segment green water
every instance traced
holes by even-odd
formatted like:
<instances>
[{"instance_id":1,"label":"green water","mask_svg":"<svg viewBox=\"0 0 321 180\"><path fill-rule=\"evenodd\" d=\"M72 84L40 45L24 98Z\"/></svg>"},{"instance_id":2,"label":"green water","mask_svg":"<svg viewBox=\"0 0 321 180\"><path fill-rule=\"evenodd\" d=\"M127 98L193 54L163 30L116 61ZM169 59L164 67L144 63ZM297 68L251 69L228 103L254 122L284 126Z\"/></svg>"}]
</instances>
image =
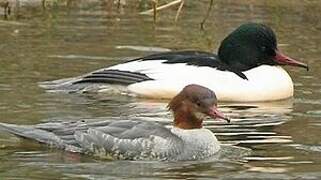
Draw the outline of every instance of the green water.
<instances>
[{"instance_id":1,"label":"green water","mask_svg":"<svg viewBox=\"0 0 321 180\"><path fill-rule=\"evenodd\" d=\"M250 21L267 23L276 31L281 50L286 54L309 64L310 68L309 72L296 68L286 67L295 84L295 96L291 99L277 102L245 104L227 103L220 104L222 111L234 119L231 124L207 121L205 127L217 132L217 137L223 144L234 145L251 149L252 153L247 156L211 162L145 162L111 161L67 153L30 142L22 141L15 137L0 132L0 179L107 179L132 178L209 179L213 178L230 179L247 179L251 178L274 179L321 179L321 68L319 63L321 56L321 26L320 17L321 3L317 1L254 1L250 5L248 1L216 1L204 31L200 31L200 25L208 5L208 1L187 1L177 23L174 22L175 8L161 11L155 26L152 17L139 15L144 6L138 6L131 0L121 10L105 1L74 1L67 6L66 4L51 5L44 9L38 4L20 4L19 15L13 12L7 20L0 20L0 121L21 124L33 124L47 121L95 120L114 118L126 119L139 118L159 121L169 125L172 116L166 110L166 101L138 99L122 96L105 96L101 94L89 94L85 95L48 93L38 87L37 82L75 76L113 64L122 62L127 59L152 53L148 47L177 50L186 49L195 49L207 51L216 51L220 42L229 32L242 23Z\"/></svg>"}]
</instances>

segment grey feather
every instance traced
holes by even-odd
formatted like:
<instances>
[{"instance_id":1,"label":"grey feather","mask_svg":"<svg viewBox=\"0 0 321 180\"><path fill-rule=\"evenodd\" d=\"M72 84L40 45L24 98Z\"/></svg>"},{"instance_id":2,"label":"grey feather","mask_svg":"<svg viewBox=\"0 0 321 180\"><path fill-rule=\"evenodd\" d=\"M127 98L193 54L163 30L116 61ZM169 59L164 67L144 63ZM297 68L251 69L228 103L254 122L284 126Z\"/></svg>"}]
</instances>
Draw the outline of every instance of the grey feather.
<instances>
[{"instance_id":1,"label":"grey feather","mask_svg":"<svg viewBox=\"0 0 321 180\"><path fill-rule=\"evenodd\" d=\"M0 127L4 130L15 135L34 140L69 151L74 151L78 152L111 156L118 159L165 159L177 155L183 146L181 139L171 132L171 130L155 122L148 122L124 120L122 121L113 121L87 122L82 121L68 122L52 122L40 124L32 126L22 125L15 125L3 123L0 123Z\"/></svg>"},{"instance_id":2,"label":"grey feather","mask_svg":"<svg viewBox=\"0 0 321 180\"><path fill-rule=\"evenodd\" d=\"M54 134L54 133L39 129L34 128L33 126L21 125L8 124L4 123L0 123L0 128L12 134L23 137L24 138L33 139L41 143L43 143L60 148L64 148L65 144L59 137Z\"/></svg>"}]
</instances>

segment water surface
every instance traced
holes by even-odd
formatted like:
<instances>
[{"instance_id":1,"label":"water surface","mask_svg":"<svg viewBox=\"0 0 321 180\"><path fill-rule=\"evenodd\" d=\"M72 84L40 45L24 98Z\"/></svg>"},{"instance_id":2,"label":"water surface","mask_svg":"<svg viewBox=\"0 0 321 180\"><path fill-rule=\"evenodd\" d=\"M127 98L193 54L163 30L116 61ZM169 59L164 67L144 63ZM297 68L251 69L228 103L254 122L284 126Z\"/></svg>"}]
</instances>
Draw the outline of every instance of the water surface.
<instances>
[{"instance_id":1,"label":"water surface","mask_svg":"<svg viewBox=\"0 0 321 180\"><path fill-rule=\"evenodd\" d=\"M242 23L250 21L267 23L276 31L281 50L292 57L308 63L310 67L309 73L299 68L285 67L290 74L295 84L295 97L287 100L274 102L245 104L237 103L221 103L221 110L233 119L231 125L222 122L206 121L205 126L217 134L218 139L225 145L251 149L252 153L245 156L238 150L234 151L217 161L176 162L147 162L113 161L63 152L27 141L22 141L15 137L0 132L0 176L9 179L55 179L62 178L66 179L151 178L155 179L168 178L177 179L181 178L200 179L218 178L229 179L267 178L272 179L321 179L321 68L319 63L321 55L321 28L320 15L321 5L319 1L269 1L248 3L248 1L215 1L215 5L206 25L204 31L200 31L200 25L208 5L206 1L188 1L177 23L174 22L175 9L169 9L159 13L158 22L154 26L153 17L138 15L146 6L127 2L126 6L120 9L105 2L94 1L78 1L67 4L50 4L44 10L38 2L32 4L20 3L19 14L14 13L6 20L0 20L0 121L21 124L32 124L50 121L65 121L82 120L95 121L105 119L139 119L158 121L165 124L171 124L171 114L167 112L166 105L167 101L140 99L117 95L109 96L102 94L60 94L48 93L38 87L37 82L74 76L113 64L122 62L130 58L161 51L188 49L195 49L207 51L216 51L220 42L229 32Z\"/></svg>"}]
</instances>

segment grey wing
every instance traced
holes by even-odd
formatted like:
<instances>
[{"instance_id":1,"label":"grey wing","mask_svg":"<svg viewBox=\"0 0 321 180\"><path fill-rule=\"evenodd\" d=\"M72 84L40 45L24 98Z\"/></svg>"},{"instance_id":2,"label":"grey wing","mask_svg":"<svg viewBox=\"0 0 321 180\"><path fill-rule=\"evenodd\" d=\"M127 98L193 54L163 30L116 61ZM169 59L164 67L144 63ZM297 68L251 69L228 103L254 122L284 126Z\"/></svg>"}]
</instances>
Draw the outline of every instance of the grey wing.
<instances>
[{"instance_id":1,"label":"grey wing","mask_svg":"<svg viewBox=\"0 0 321 180\"><path fill-rule=\"evenodd\" d=\"M168 137L173 138L177 136L173 134L169 131L171 130L158 123L154 122L141 121L125 120L121 120L119 121L114 121L110 122L103 121L95 123L91 123L87 125L91 127L92 128L94 128L107 134L109 134L118 138L127 139L141 138L148 137L152 135L158 136L166 138ZM106 124L104 123L108 123L108 125Z\"/></svg>"},{"instance_id":2,"label":"grey wing","mask_svg":"<svg viewBox=\"0 0 321 180\"><path fill-rule=\"evenodd\" d=\"M107 89L109 84L118 85L128 85L148 80L153 80L145 74L137 72L126 71L122 70L105 69L101 69L96 71L80 76L72 78L69 78L51 81L41 82L39 85L47 90L58 91L75 92L98 91L101 89Z\"/></svg>"},{"instance_id":3,"label":"grey wing","mask_svg":"<svg viewBox=\"0 0 321 180\"><path fill-rule=\"evenodd\" d=\"M75 132L87 132L90 127L94 128L100 126L107 126L112 121L104 121L100 122L88 123L84 121L73 121L71 122L53 122L43 123L35 125L20 125L4 123L0 123L0 129L4 130L10 133L24 138L36 140L36 141L63 149L68 149L74 147L73 149L78 150L82 149L80 145L75 138Z\"/></svg>"},{"instance_id":4,"label":"grey wing","mask_svg":"<svg viewBox=\"0 0 321 180\"><path fill-rule=\"evenodd\" d=\"M170 156L174 156L179 153L182 148L182 143L180 139L168 129L158 123L138 121L123 120L121 121L116 121L84 122L85 121L69 122L45 123L33 126L8 124L4 123L0 123L1 128L13 134L26 138L35 140L39 142L47 144L70 151L79 152L88 152L92 153L103 152L118 158L131 159L141 159L152 158L163 159Z\"/></svg>"},{"instance_id":5,"label":"grey wing","mask_svg":"<svg viewBox=\"0 0 321 180\"><path fill-rule=\"evenodd\" d=\"M148 80L152 80L151 78L144 74L137 72L126 71L122 70L108 69L103 69L91 73L84 76L78 80L72 83L74 84L87 83L101 83L116 84L127 85L144 81Z\"/></svg>"},{"instance_id":6,"label":"grey wing","mask_svg":"<svg viewBox=\"0 0 321 180\"><path fill-rule=\"evenodd\" d=\"M10 133L24 138L31 139L35 140L41 143L47 144L51 146L76 152L80 152L81 151L79 147L75 144L77 143L67 143L65 139L61 137L60 137L52 132L48 131L44 129L40 129L34 126L28 125L19 125L3 123L0 123L0 129L4 130ZM57 124L53 125L56 126Z\"/></svg>"},{"instance_id":7,"label":"grey wing","mask_svg":"<svg viewBox=\"0 0 321 180\"><path fill-rule=\"evenodd\" d=\"M182 143L180 138L173 134L170 130L159 124L152 122L130 121L115 121L106 126L100 126L95 128L91 128L86 132L77 132L75 136L77 140L86 151L97 153L105 153L120 159L160 159L164 160L176 156L182 149Z\"/></svg>"}]
</instances>

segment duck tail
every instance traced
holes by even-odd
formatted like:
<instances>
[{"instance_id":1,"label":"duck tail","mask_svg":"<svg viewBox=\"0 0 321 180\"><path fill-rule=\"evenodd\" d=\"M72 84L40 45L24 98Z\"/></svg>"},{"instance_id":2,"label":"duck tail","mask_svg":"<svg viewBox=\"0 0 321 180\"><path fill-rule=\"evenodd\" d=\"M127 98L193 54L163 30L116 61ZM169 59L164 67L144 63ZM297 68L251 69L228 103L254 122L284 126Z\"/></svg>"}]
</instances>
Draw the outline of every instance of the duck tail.
<instances>
[{"instance_id":1,"label":"duck tail","mask_svg":"<svg viewBox=\"0 0 321 180\"><path fill-rule=\"evenodd\" d=\"M0 130L4 131L22 138L31 139L35 140L41 143L49 144L50 146L54 146L59 147L63 144L61 141L61 139L51 132L39 129L38 130L35 126L29 125L20 125L5 123L0 123Z\"/></svg>"}]
</instances>

